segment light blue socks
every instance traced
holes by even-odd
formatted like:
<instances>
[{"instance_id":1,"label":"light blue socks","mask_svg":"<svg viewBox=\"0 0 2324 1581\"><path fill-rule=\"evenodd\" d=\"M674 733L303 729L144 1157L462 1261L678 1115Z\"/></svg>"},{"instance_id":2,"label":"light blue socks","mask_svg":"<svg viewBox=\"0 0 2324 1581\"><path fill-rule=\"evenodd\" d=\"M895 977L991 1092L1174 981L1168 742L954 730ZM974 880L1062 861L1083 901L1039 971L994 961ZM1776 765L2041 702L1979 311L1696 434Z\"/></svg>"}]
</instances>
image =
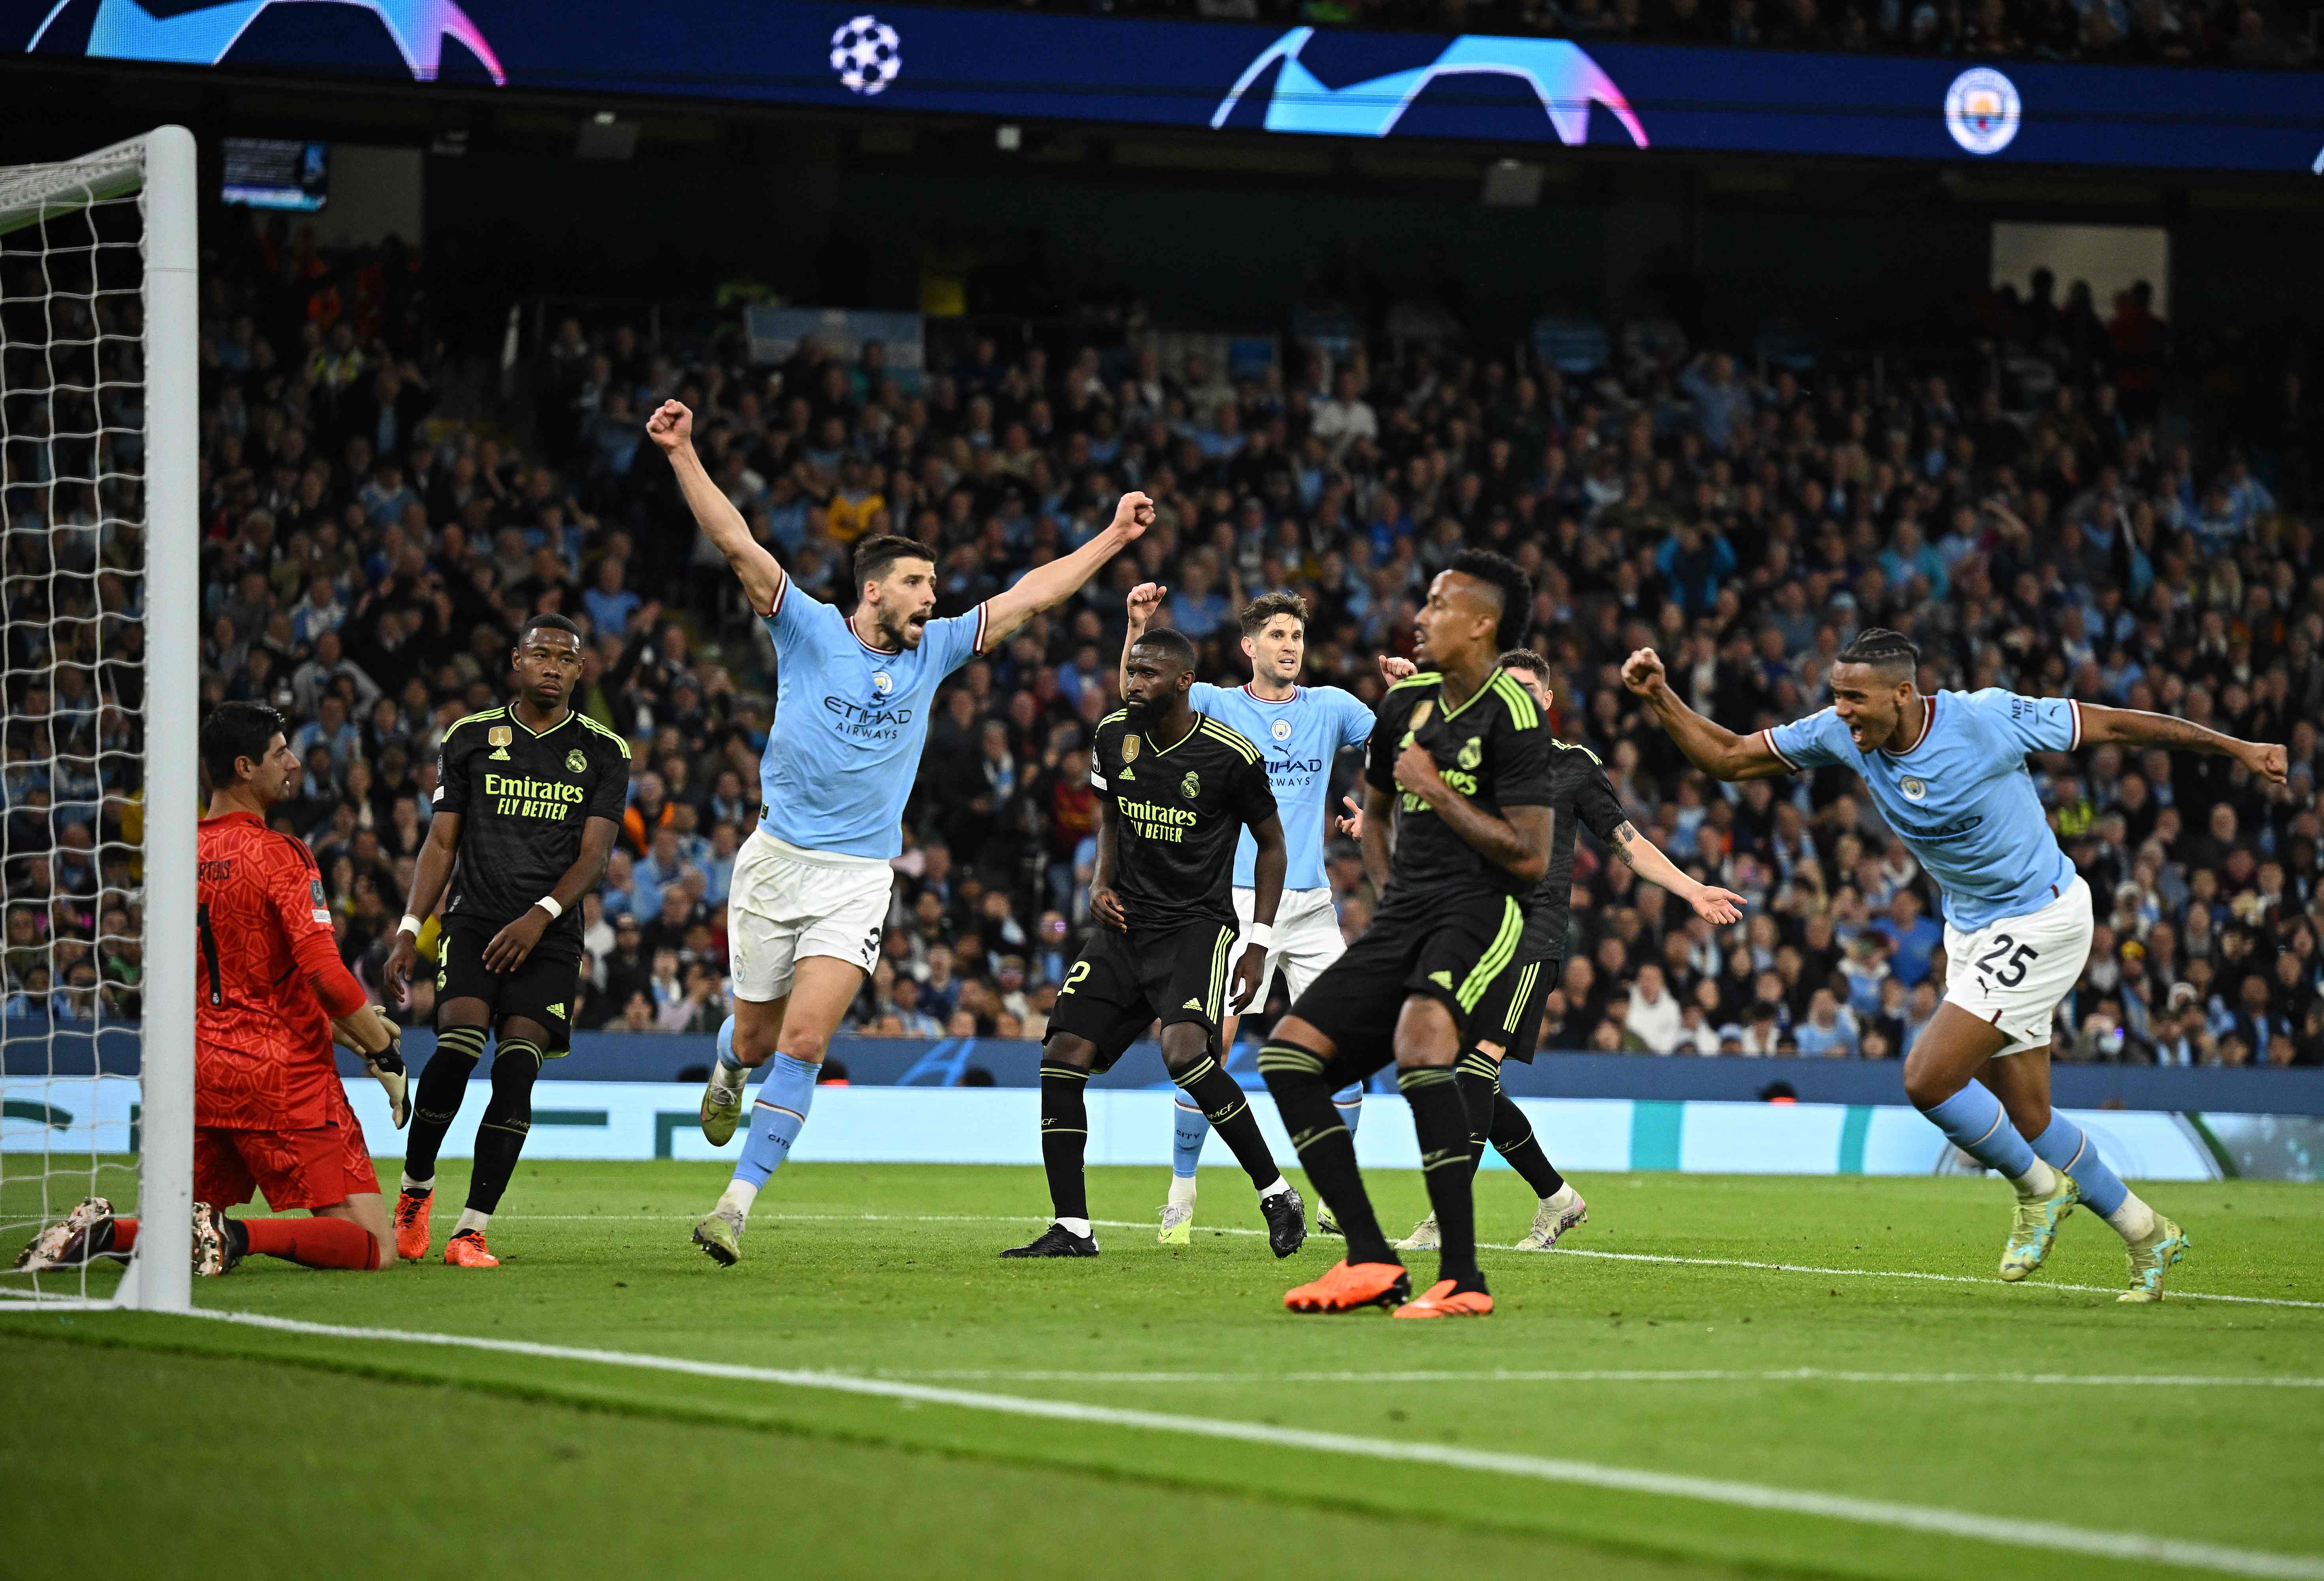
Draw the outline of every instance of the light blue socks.
<instances>
[{"instance_id":1,"label":"light blue socks","mask_svg":"<svg viewBox=\"0 0 2324 1581\"><path fill-rule=\"evenodd\" d=\"M760 1189L785 1160L811 1108L820 1066L778 1053L766 1063L767 1074L752 1111L748 1136L734 1172L734 1179Z\"/></svg>"},{"instance_id":2,"label":"light blue socks","mask_svg":"<svg viewBox=\"0 0 2324 1581\"><path fill-rule=\"evenodd\" d=\"M1210 1128L1209 1122L1200 1108L1193 1105L1182 1090L1174 1098L1173 1176L1177 1180L1190 1180L1194 1177Z\"/></svg>"},{"instance_id":3,"label":"light blue socks","mask_svg":"<svg viewBox=\"0 0 2324 1581\"><path fill-rule=\"evenodd\" d=\"M2031 1144L2034 1154L2060 1172L2071 1175L2079 1187L2081 1201L2103 1218L2115 1214L2129 1195L2126 1186L2110 1167L2105 1163L2081 1127L2053 1110L2051 1125Z\"/></svg>"},{"instance_id":4,"label":"light blue socks","mask_svg":"<svg viewBox=\"0 0 2324 1581\"><path fill-rule=\"evenodd\" d=\"M1922 1112L1968 1154L2015 1181L2034 1172L2038 1162L2034 1150L2009 1123L1998 1097L1974 1080L1950 1098Z\"/></svg>"},{"instance_id":5,"label":"light blue socks","mask_svg":"<svg viewBox=\"0 0 2324 1581\"><path fill-rule=\"evenodd\" d=\"M1358 1127L1363 1101L1363 1087L1360 1080L1334 1093L1333 1100L1341 1121L1346 1127L1352 1138Z\"/></svg>"}]
</instances>

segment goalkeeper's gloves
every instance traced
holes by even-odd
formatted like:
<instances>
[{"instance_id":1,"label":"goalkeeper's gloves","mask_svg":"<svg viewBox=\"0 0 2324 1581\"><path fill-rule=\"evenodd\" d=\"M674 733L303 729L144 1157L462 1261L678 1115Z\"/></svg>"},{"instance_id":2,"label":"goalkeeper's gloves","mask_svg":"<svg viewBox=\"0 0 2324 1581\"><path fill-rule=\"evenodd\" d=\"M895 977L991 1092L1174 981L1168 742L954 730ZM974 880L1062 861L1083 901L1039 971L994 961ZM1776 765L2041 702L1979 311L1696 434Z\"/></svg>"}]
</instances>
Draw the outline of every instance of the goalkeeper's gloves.
<instances>
[{"instance_id":1,"label":"goalkeeper's gloves","mask_svg":"<svg viewBox=\"0 0 2324 1581\"><path fill-rule=\"evenodd\" d=\"M408 1094L409 1081L406 1065L401 1055L401 1029L382 1016L380 1019L388 1028L389 1044L386 1049L364 1057L364 1062L371 1074L380 1082L389 1099L393 1127L401 1131L408 1123L411 1110Z\"/></svg>"}]
</instances>

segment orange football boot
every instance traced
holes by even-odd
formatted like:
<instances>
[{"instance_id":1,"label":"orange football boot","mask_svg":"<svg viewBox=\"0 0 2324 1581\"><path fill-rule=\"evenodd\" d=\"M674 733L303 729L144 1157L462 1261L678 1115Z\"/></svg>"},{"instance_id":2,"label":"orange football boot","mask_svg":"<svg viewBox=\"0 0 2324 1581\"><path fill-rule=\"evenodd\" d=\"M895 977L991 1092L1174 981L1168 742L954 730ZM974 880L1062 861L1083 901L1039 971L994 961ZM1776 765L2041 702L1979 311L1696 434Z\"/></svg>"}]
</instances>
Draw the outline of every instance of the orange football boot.
<instances>
[{"instance_id":1,"label":"orange football boot","mask_svg":"<svg viewBox=\"0 0 2324 1581\"><path fill-rule=\"evenodd\" d=\"M1394 1307L1410 1297L1409 1273L1401 1264L1391 1263L1351 1264L1342 1259L1319 1279L1286 1292L1284 1303L1292 1311L1313 1313L1341 1313L1372 1306Z\"/></svg>"},{"instance_id":2,"label":"orange football boot","mask_svg":"<svg viewBox=\"0 0 2324 1581\"><path fill-rule=\"evenodd\" d=\"M403 1190L398 1193L392 1217L396 1254L401 1259L421 1261L428 1255L430 1245L429 1213L433 1192Z\"/></svg>"},{"instance_id":3,"label":"orange football boot","mask_svg":"<svg viewBox=\"0 0 2324 1581\"><path fill-rule=\"evenodd\" d=\"M499 1265L499 1261L489 1251L483 1235L474 1229L456 1233L447 1243L443 1260L448 1265L469 1268L492 1268Z\"/></svg>"},{"instance_id":4,"label":"orange football boot","mask_svg":"<svg viewBox=\"0 0 2324 1581\"><path fill-rule=\"evenodd\" d=\"M1434 1319L1458 1317L1484 1317L1493 1312L1493 1302L1489 1293L1482 1291L1457 1291L1453 1280L1440 1280L1422 1296L1397 1308L1392 1316L1398 1319Z\"/></svg>"}]
</instances>

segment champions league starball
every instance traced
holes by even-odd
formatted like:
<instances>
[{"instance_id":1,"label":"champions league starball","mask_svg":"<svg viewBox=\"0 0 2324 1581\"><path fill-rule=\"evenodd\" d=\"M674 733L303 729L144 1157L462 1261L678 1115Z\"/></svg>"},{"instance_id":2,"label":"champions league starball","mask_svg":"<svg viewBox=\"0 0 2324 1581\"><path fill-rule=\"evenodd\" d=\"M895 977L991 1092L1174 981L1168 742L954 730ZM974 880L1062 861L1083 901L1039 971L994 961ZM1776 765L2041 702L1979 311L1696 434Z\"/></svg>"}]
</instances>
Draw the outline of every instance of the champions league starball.
<instances>
[{"instance_id":1,"label":"champions league starball","mask_svg":"<svg viewBox=\"0 0 2324 1581\"><path fill-rule=\"evenodd\" d=\"M834 32L829 60L832 69L838 73L842 84L853 92L868 96L879 94L896 78L900 69L899 38L895 29L869 14L854 16Z\"/></svg>"}]
</instances>

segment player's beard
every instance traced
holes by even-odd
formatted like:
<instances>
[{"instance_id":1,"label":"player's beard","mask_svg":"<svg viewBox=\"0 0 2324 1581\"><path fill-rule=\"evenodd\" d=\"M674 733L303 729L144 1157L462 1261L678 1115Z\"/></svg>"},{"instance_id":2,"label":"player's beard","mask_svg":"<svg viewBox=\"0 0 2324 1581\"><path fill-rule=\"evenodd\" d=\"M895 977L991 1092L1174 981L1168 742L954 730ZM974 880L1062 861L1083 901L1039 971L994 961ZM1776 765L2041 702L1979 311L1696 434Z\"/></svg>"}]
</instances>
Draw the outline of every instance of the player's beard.
<instances>
[{"instance_id":1,"label":"player's beard","mask_svg":"<svg viewBox=\"0 0 2324 1581\"><path fill-rule=\"evenodd\" d=\"M1142 732L1147 729L1153 715L1151 705L1148 703L1133 699L1125 695L1123 704L1127 726L1133 732Z\"/></svg>"}]
</instances>

